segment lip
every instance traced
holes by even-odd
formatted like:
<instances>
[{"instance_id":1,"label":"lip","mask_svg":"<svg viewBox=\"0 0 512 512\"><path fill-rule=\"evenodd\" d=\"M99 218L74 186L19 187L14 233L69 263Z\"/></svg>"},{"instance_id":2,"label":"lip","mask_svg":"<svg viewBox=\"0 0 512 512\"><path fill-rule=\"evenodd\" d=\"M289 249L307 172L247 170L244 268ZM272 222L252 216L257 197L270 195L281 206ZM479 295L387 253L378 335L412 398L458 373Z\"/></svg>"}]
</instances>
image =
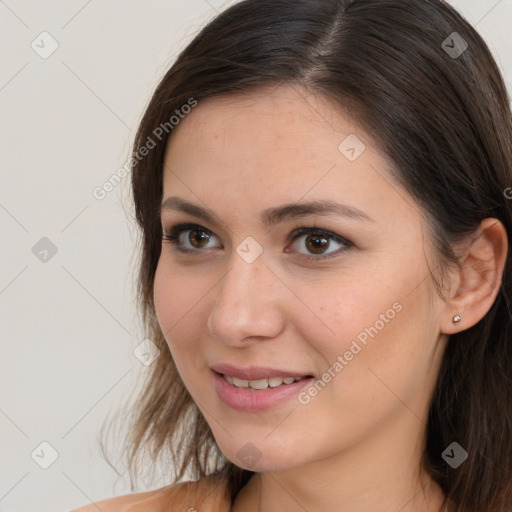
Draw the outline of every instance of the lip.
<instances>
[{"instance_id":1,"label":"lip","mask_svg":"<svg viewBox=\"0 0 512 512\"><path fill-rule=\"evenodd\" d=\"M215 388L220 399L228 406L236 410L246 412L255 412L270 408L279 405L298 393L304 387L313 381L315 377L308 377L291 384L286 384L273 388L269 388L265 390L252 390L239 388L231 384L220 374L212 370Z\"/></svg>"},{"instance_id":2,"label":"lip","mask_svg":"<svg viewBox=\"0 0 512 512\"><path fill-rule=\"evenodd\" d=\"M299 373L284 369L279 369L267 367L255 367L255 366L244 368L236 367L226 363L220 363L211 366L211 368L214 372L227 375L241 379L252 380L257 380L265 378L278 377L290 377L299 378L309 376L312 374L305 372Z\"/></svg>"}]
</instances>

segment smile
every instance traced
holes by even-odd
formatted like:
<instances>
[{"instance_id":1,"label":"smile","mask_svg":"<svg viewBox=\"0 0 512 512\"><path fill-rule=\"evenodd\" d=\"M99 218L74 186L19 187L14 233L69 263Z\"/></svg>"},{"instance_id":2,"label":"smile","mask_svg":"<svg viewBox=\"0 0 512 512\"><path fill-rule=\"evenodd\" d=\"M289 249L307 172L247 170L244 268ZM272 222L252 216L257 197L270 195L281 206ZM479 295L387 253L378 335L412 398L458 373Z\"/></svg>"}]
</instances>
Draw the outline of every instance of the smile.
<instances>
[{"instance_id":1,"label":"smile","mask_svg":"<svg viewBox=\"0 0 512 512\"><path fill-rule=\"evenodd\" d=\"M276 377L276 376L254 380L242 379L212 371L213 382L217 395L224 404L233 409L244 412L256 412L277 406L289 400L315 379L311 376L293 377Z\"/></svg>"},{"instance_id":2,"label":"smile","mask_svg":"<svg viewBox=\"0 0 512 512\"><path fill-rule=\"evenodd\" d=\"M241 379L227 375L223 374L223 376L227 382L233 385L238 388L247 388L254 391L261 390L278 387L284 385L288 385L303 379L304 377L272 377L267 379L263 378L264 379L253 380Z\"/></svg>"}]
</instances>

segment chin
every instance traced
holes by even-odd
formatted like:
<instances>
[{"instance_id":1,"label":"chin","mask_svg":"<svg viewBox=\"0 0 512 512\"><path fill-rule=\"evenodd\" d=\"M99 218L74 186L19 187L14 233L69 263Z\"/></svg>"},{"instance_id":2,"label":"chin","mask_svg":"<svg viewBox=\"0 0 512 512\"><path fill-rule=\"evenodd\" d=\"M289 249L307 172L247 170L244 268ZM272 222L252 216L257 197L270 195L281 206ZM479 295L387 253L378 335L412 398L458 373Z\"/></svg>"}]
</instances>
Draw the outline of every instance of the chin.
<instances>
[{"instance_id":1,"label":"chin","mask_svg":"<svg viewBox=\"0 0 512 512\"><path fill-rule=\"evenodd\" d=\"M299 448L302 443L295 445L284 446L281 442L273 442L269 439L265 439L266 434L261 437L261 441L254 440L250 441L245 438L236 443L232 437L228 442L228 446L219 443L219 447L227 459L237 466L250 471L259 472L270 472L281 471L289 469L305 463L303 450Z\"/></svg>"}]
</instances>

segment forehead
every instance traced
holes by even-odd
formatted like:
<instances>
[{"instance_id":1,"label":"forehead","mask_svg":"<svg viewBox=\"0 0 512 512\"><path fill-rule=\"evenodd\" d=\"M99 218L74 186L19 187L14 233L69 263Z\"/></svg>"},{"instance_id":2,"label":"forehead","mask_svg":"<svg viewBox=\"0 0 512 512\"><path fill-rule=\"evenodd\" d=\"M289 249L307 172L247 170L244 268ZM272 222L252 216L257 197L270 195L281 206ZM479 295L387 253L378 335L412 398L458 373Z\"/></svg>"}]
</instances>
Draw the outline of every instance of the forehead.
<instances>
[{"instance_id":1,"label":"forehead","mask_svg":"<svg viewBox=\"0 0 512 512\"><path fill-rule=\"evenodd\" d=\"M192 170L207 167L227 173L236 173L239 179L253 177L257 169L259 176L266 171L273 172L276 177L298 178L312 171L315 177L318 169L340 165L347 171L358 167L358 162L346 159L347 154L340 152L340 144L344 145L343 150L350 150L350 140L355 141L358 153L364 148L364 160L381 168L390 167L385 157L376 151L376 146L367 134L363 134L345 110L324 97L310 93L297 86L281 86L260 88L249 92L204 99L173 129L166 150L165 165L172 168ZM296 163L302 163L298 169Z\"/></svg>"},{"instance_id":2,"label":"forehead","mask_svg":"<svg viewBox=\"0 0 512 512\"><path fill-rule=\"evenodd\" d=\"M297 87L284 86L262 89L249 93L210 98L201 101L172 132L166 151L164 167L164 196L177 195L191 202L207 204L211 209L234 208L247 210L258 216L262 210L278 205L295 202L302 198L313 201L327 199L352 205L367 212L370 217L381 218L399 210L401 215L411 215L411 208L418 210L411 198L404 200L406 194L393 179L390 173L391 162L380 152L372 139L358 127L348 113L322 96L310 94Z\"/></svg>"},{"instance_id":3,"label":"forehead","mask_svg":"<svg viewBox=\"0 0 512 512\"><path fill-rule=\"evenodd\" d=\"M344 136L360 131L345 109L322 96L313 94L298 86L280 86L259 88L248 92L209 98L199 101L198 105L173 131L168 147L176 148L178 141L180 147L189 149L195 144L201 144L201 150L236 149L234 142L243 143L246 155L249 146L254 148L253 152L260 158L267 155L260 152L262 144L269 149L278 149L301 153L302 148L307 152L322 150L336 154L338 150L337 141ZM370 138L365 134L368 143Z\"/></svg>"}]
</instances>

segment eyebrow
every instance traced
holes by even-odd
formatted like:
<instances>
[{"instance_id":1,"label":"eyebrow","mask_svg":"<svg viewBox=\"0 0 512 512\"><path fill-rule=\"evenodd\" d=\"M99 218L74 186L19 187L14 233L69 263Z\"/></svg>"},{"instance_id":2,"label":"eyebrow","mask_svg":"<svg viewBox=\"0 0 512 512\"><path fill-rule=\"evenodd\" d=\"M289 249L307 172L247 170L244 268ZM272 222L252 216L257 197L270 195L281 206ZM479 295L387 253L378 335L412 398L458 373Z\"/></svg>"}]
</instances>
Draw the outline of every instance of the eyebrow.
<instances>
[{"instance_id":1,"label":"eyebrow","mask_svg":"<svg viewBox=\"0 0 512 512\"><path fill-rule=\"evenodd\" d=\"M262 223L267 226L271 227L285 221L304 217L309 215L318 214L322 215L329 214L333 214L367 222L376 222L369 215L354 206L344 204L340 204L330 200L317 200L310 202L286 204L278 207L274 207L263 211L260 218ZM212 223L225 224L212 210L189 202L175 196L171 196L164 200L160 206L159 211L160 215L162 211L171 210L176 210L202 219Z\"/></svg>"}]
</instances>

